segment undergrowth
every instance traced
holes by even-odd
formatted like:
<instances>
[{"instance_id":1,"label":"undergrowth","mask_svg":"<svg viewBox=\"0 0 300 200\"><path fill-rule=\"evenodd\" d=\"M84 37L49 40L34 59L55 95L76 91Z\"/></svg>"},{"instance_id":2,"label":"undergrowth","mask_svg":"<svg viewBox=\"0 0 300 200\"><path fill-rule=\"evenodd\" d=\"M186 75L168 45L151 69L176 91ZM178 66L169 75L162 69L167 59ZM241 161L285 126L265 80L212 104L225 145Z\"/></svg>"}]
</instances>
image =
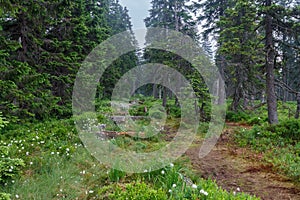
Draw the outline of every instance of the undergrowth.
<instances>
[{"instance_id":1,"label":"undergrowth","mask_svg":"<svg viewBox=\"0 0 300 200\"><path fill-rule=\"evenodd\" d=\"M260 125L256 125L250 130L243 130L236 134L236 140L240 146L250 146L253 150L264 153L264 157L265 161L274 165L274 169L279 171L298 183L300 183L300 120L292 119L287 120L281 120L280 124L274 125L270 125L266 124Z\"/></svg>"},{"instance_id":2,"label":"undergrowth","mask_svg":"<svg viewBox=\"0 0 300 200\"><path fill-rule=\"evenodd\" d=\"M78 137L73 120L67 120L55 121L56 120L31 124L14 125L3 129L1 135L1 140L0 144L2 151L1 165L0 168L5 170L0 171L3 180L0 184L0 199L77 199L181 199L257 199L257 198L241 193L234 194L221 189L211 180L205 180L192 173L189 168L186 168L184 163L172 163L160 170L138 174L128 174L108 167L102 164L94 158L91 155L84 147ZM157 140L146 140L145 144L147 149L154 150L160 146L156 144ZM122 147L126 146L125 137L116 139L116 143ZM20 160L20 162L13 163L6 160L7 158ZM8 172L12 172L12 176L3 176Z\"/></svg>"}]
</instances>

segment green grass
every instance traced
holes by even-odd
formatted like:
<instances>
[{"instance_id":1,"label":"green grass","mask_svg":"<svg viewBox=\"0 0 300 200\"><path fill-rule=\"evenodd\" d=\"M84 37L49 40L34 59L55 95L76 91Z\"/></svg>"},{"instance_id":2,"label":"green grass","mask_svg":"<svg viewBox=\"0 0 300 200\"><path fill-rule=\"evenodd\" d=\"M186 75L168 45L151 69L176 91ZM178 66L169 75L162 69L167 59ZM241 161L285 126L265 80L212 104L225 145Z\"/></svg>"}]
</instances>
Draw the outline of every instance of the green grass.
<instances>
[{"instance_id":1,"label":"green grass","mask_svg":"<svg viewBox=\"0 0 300 200\"><path fill-rule=\"evenodd\" d=\"M213 180L204 180L192 171L188 161L179 160L175 163L155 171L139 174L128 174L108 167L100 163L84 148L77 134L73 120L55 120L36 123L10 124L1 130L0 143L1 155L0 173L6 174L0 184L0 199L54 199L174 199L178 200L185 199L259 199L242 193L235 194L226 191L217 186ZM254 151L265 152L265 161L273 164L275 168L295 181L299 181L300 167L299 151L300 147L299 138L300 123L296 120L287 120L295 108L295 103L279 104L279 113L281 124L271 127L267 125L267 113L264 106L252 112L246 113L230 113L226 116L234 121L252 124L258 124L252 130L239 132L236 136L236 141L242 146L250 146ZM111 141L124 149L140 152L149 152L157 150L168 143L163 134L157 134L150 138L144 139L133 138L126 136L118 137ZM171 106L174 102L170 101L170 115L167 119L168 127L174 131L178 130L178 118L180 111ZM108 123L105 115L111 113L112 109L106 109L107 103L101 102L99 106L100 113L98 117L98 123ZM201 122L199 128L197 137L204 138L209 123ZM139 131L151 134L154 130L147 128L149 121L140 121ZM139 115L145 115L142 105L138 105L129 112ZM150 108L161 103L150 99L144 99L146 106ZM110 123L107 127L112 130L119 130L115 123ZM19 159L24 166L15 161Z\"/></svg>"},{"instance_id":2,"label":"green grass","mask_svg":"<svg viewBox=\"0 0 300 200\"><path fill-rule=\"evenodd\" d=\"M31 124L13 125L2 130L0 146L5 146L8 152L7 157L14 159L22 159L25 164L13 177L9 177L0 184L0 198L5 199L9 193L11 199L79 199L127 199L153 199L152 196L161 199L258 199L242 193L234 195L223 190L216 185L213 181L201 179L188 168L184 167L186 162L174 164L176 165L171 164L160 170L141 174L127 174L117 170L111 169L95 160L83 146L80 141L77 134L72 120L67 120L55 121L51 121ZM164 145L162 136L157 136L154 138L141 141L146 149L152 151ZM116 143L122 147L127 146L128 141L127 137L116 138ZM186 184L184 177L189 177L192 181L194 186Z\"/></svg>"},{"instance_id":3,"label":"green grass","mask_svg":"<svg viewBox=\"0 0 300 200\"><path fill-rule=\"evenodd\" d=\"M296 183L300 183L300 120L291 119L287 120L280 120L281 122L277 125L271 126L267 124L264 124L260 126L256 125L250 130L242 130L236 134L235 138L237 142L241 146L249 146L254 150L258 152L264 153L264 159L265 161L274 165L274 169L280 172L296 182Z\"/></svg>"},{"instance_id":4,"label":"green grass","mask_svg":"<svg viewBox=\"0 0 300 200\"><path fill-rule=\"evenodd\" d=\"M268 119L267 106L266 104L254 110L236 111L238 112L227 111L226 117L227 121L245 123L251 125L260 125L266 123L267 123ZM278 101L277 105L278 113L278 118L281 120L293 119L296 111L296 106L297 108L296 102L286 102ZM255 101L256 106L257 105L261 103L258 101ZM230 104L230 100L226 103Z\"/></svg>"}]
</instances>

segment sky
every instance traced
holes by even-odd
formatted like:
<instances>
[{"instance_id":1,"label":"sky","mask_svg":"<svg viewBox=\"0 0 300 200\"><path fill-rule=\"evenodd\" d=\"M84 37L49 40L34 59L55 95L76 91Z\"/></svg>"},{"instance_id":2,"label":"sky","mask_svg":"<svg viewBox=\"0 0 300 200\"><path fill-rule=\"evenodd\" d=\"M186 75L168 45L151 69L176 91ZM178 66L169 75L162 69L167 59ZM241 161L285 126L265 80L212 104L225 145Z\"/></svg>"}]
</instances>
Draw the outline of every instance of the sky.
<instances>
[{"instance_id":1,"label":"sky","mask_svg":"<svg viewBox=\"0 0 300 200\"><path fill-rule=\"evenodd\" d=\"M133 25L133 29L138 29L145 28L144 19L148 16L150 8L150 1L152 0L120 0L121 5L125 7L129 10L129 14L131 18L131 21Z\"/></svg>"}]
</instances>

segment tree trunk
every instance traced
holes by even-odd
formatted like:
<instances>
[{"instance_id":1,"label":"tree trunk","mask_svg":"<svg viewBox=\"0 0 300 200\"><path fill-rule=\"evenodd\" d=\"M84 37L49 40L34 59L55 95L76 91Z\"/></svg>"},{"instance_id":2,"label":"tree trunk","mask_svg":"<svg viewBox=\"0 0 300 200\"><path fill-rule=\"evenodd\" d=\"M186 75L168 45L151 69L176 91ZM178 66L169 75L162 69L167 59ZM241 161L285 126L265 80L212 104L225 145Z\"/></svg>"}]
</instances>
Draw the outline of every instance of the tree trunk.
<instances>
[{"instance_id":1,"label":"tree trunk","mask_svg":"<svg viewBox=\"0 0 300 200\"><path fill-rule=\"evenodd\" d=\"M249 106L249 100L248 95L245 95L244 97L243 106L244 108L248 108Z\"/></svg>"},{"instance_id":2,"label":"tree trunk","mask_svg":"<svg viewBox=\"0 0 300 200\"><path fill-rule=\"evenodd\" d=\"M300 92L298 92L297 95L297 108L295 116L296 119L299 119L300 111Z\"/></svg>"},{"instance_id":3,"label":"tree trunk","mask_svg":"<svg viewBox=\"0 0 300 200\"><path fill-rule=\"evenodd\" d=\"M225 85L224 80L225 82L224 76L225 63L224 59L225 60L223 56L221 56L220 68L219 69L220 76L218 80L218 93L217 91L218 95L218 105L223 105L225 102L225 93L224 88L225 90Z\"/></svg>"},{"instance_id":4,"label":"tree trunk","mask_svg":"<svg viewBox=\"0 0 300 200\"><path fill-rule=\"evenodd\" d=\"M165 86L163 89L163 99L162 106L165 107L166 107L167 103L167 89Z\"/></svg>"},{"instance_id":5,"label":"tree trunk","mask_svg":"<svg viewBox=\"0 0 300 200\"><path fill-rule=\"evenodd\" d=\"M277 124L278 122L277 105L277 101L275 91L275 81L274 74L275 54L273 36L273 32L272 23L273 19L270 13L270 11L267 11L265 20L266 42L266 93L267 97L268 117L268 122L271 124ZM272 4L272 0L266 0L266 8L270 8Z\"/></svg>"},{"instance_id":6,"label":"tree trunk","mask_svg":"<svg viewBox=\"0 0 300 200\"><path fill-rule=\"evenodd\" d=\"M159 99L158 90L158 85L157 84L153 84L153 97L157 99L158 97Z\"/></svg>"}]
</instances>

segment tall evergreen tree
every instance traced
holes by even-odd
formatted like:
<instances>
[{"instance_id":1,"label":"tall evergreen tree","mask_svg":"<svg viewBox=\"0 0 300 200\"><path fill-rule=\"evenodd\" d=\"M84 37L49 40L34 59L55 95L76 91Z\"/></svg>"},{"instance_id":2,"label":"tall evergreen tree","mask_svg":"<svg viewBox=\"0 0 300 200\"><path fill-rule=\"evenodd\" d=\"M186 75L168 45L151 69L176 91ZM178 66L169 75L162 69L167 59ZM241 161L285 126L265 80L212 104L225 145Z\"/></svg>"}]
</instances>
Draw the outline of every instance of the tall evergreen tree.
<instances>
[{"instance_id":1,"label":"tall evergreen tree","mask_svg":"<svg viewBox=\"0 0 300 200\"><path fill-rule=\"evenodd\" d=\"M1 66L1 85L3 89L0 95L5 101L1 103L2 110L8 115L13 115L22 118L28 117L45 118L52 116L69 116L71 113L71 97L74 79L80 64L88 53L98 44L109 36L110 32L105 18L109 8L105 2L76 0L77 1L58 1L14 1L13 6L17 8L14 13L4 10L5 13L0 20L1 36L2 41L0 45L3 64Z\"/></svg>"},{"instance_id":2,"label":"tall evergreen tree","mask_svg":"<svg viewBox=\"0 0 300 200\"><path fill-rule=\"evenodd\" d=\"M189 1L187 0L182 1L176 0L153 0L151 3L152 5L149 16L145 20L146 27L156 27L178 31L190 36L195 39L198 37L197 33L196 24L192 17L190 9L188 5ZM186 74L191 71L191 65L185 62L178 56L171 54L167 52L163 52L158 50L146 50L145 55L146 60L149 62L163 63L167 64L171 67L173 67L180 71L181 73ZM170 92L166 87L163 87L162 98L163 96L163 106L166 106L167 102L167 97ZM157 85L153 85L153 95L158 98L158 93L159 89ZM152 37L146 37L146 43L151 45L153 39L153 35L149 34Z\"/></svg>"},{"instance_id":3,"label":"tall evergreen tree","mask_svg":"<svg viewBox=\"0 0 300 200\"><path fill-rule=\"evenodd\" d=\"M257 7L254 3L254 1L237 0L234 4L232 8L227 8L224 15L217 24L220 28L220 32L219 41L220 45L219 50L219 54L225 57L227 65L225 69L224 68L227 87L227 94L233 98L231 106L231 110L237 111L239 107L247 107L250 97L254 97L257 93L257 91L261 90L262 85L261 81L256 80L262 80L262 69L263 56L263 46L261 43L263 37L259 29L258 18L256 13Z\"/></svg>"},{"instance_id":4,"label":"tall evergreen tree","mask_svg":"<svg viewBox=\"0 0 300 200\"><path fill-rule=\"evenodd\" d=\"M113 91L115 85L122 75L132 68L136 66L138 62L137 50L136 51L130 52L124 55L119 58L110 66L108 68L105 72L101 78L100 83L102 87L101 91L99 91L99 95L103 98L110 98ZM133 32L131 20L126 7L121 6L118 0L109 0L109 11L106 17L111 30L112 35L124 32L124 31L128 31L131 38L132 45L137 49L138 49L137 45L138 45Z\"/></svg>"}]
</instances>

